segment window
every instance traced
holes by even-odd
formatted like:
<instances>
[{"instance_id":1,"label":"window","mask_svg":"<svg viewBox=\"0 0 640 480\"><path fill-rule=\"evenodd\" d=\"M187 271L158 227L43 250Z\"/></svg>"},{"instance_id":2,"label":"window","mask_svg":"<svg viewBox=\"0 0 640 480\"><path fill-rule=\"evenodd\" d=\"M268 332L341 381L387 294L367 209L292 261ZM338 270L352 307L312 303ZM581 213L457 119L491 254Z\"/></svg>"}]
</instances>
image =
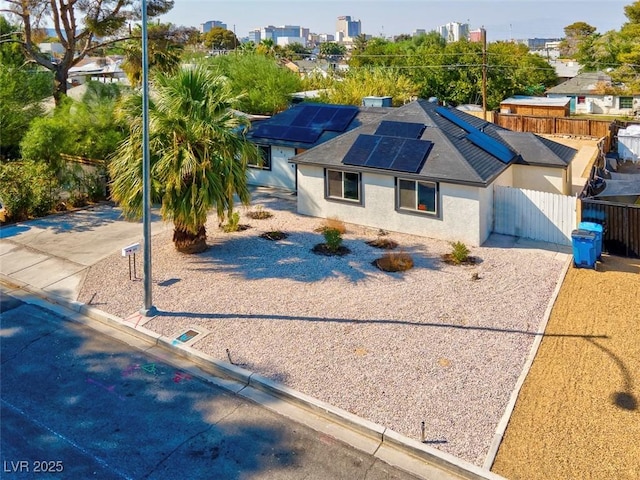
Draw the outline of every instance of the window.
<instances>
[{"instance_id":1,"label":"window","mask_svg":"<svg viewBox=\"0 0 640 480\"><path fill-rule=\"evenodd\" d=\"M326 170L326 194L328 198L339 199L360 202L360 173L347 172L334 170Z\"/></svg>"},{"instance_id":2,"label":"window","mask_svg":"<svg viewBox=\"0 0 640 480\"><path fill-rule=\"evenodd\" d=\"M619 108L622 109L629 109L633 108L633 97L619 97Z\"/></svg>"},{"instance_id":3,"label":"window","mask_svg":"<svg viewBox=\"0 0 640 480\"><path fill-rule=\"evenodd\" d=\"M437 199L438 187L436 183L399 179L397 181L397 205L400 210L410 210L433 214L437 214Z\"/></svg>"},{"instance_id":4,"label":"window","mask_svg":"<svg viewBox=\"0 0 640 480\"><path fill-rule=\"evenodd\" d=\"M584 96L578 96L577 99L577 104L585 104L586 102L586 97Z\"/></svg>"},{"instance_id":5,"label":"window","mask_svg":"<svg viewBox=\"0 0 640 480\"><path fill-rule=\"evenodd\" d=\"M271 150L269 146L257 145L258 150L260 154L258 160L251 160L248 162L248 166L255 168L267 170L271 170Z\"/></svg>"}]
</instances>

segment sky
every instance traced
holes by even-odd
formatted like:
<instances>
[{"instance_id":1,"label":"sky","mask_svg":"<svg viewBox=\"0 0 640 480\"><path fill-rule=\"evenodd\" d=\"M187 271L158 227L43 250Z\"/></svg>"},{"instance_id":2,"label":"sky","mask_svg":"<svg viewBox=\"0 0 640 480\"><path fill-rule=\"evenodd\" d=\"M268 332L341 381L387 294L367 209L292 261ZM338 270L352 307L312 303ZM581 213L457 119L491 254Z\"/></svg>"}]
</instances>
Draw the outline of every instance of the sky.
<instances>
[{"instance_id":1,"label":"sky","mask_svg":"<svg viewBox=\"0 0 640 480\"><path fill-rule=\"evenodd\" d=\"M563 38L564 27L578 21L583 21L595 27L599 33L619 29L627 20L624 14L624 6L631 4L634 0L458 0L322 0L175 0L175 6L169 13L160 17L160 21L199 28L200 24L212 20L221 21L240 38L247 36L249 31L266 26L298 25L318 34L324 33L335 34L337 16L349 15L354 20L360 20L362 32L369 35L388 37L404 33L410 34L417 29L434 30L439 26L451 22L468 23L472 30L485 26L488 41L531 38Z\"/></svg>"}]
</instances>

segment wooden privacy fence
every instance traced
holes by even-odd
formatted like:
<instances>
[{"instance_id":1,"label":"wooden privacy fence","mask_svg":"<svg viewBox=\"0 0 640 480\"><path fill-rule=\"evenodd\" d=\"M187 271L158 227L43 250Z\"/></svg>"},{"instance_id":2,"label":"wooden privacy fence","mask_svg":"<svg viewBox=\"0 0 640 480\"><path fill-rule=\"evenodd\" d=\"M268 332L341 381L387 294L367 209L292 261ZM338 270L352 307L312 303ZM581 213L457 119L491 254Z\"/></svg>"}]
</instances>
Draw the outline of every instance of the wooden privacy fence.
<instances>
[{"instance_id":1,"label":"wooden privacy fence","mask_svg":"<svg viewBox=\"0 0 640 480\"><path fill-rule=\"evenodd\" d=\"M493 231L497 233L565 245L571 245L571 233L576 227L576 210L577 198L569 196L502 186L495 186L494 191L494 226Z\"/></svg>"},{"instance_id":2,"label":"wooden privacy fence","mask_svg":"<svg viewBox=\"0 0 640 480\"><path fill-rule=\"evenodd\" d=\"M615 255L636 258L640 258L640 205L619 203L588 198L582 198L581 203L581 221L594 222L603 225L603 251Z\"/></svg>"},{"instance_id":3,"label":"wooden privacy fence","mask_svg":"<svg viewBox=\"0 0 640 480\"><path fill-rule=\"evenodd\" d=\"M494 111L493 122L502 127L513 131L522 132L530 132L540 134L570 135L589 136L598 138L605 137L610 137L612 130L613 121L574 118L560 117L545 117L505 114Z\"/></svg>"}]
</instances>

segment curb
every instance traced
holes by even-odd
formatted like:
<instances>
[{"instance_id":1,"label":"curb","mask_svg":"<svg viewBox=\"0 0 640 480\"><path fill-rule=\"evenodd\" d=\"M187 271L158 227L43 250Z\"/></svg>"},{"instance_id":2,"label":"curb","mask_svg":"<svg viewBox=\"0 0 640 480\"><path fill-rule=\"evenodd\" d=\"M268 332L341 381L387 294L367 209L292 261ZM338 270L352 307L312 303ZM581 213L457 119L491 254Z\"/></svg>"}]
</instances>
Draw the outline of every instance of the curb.
<instances>
[{"instance_id":1,"label":"curb","mask_svg":"<svg viewBox=\"0 0 640 480\"><path fill-rule=\"evenodd\" d=\"M0 274L0 291L3 295L9 293L27 303L38 305L53 311L73 321L84 324L148 353L168 363L181 363L180 368L222 388L320 432L350 445L354 448L365 452L384 462L424 479L445 480L505 480L504 478L488 470L419 442L380 425L302 393L243 368L218 360L191 347L179 344L176 340L166 337L140 326L131 325L120 318L79 302L48 293Z\"/></svg>"},{"instance_id":2,"label":"curb","mask_svg":"<svg viewBox=\"0 0 640 480\"><path fill-rule=\"evenodd\" d=\"M520 392L531 368L544 335L552 310L569 268L573 262L573 256L569 255L561 272L557 283L551 298L547 306L543 319L540 323L537 330L528 356L508 402L504 413L498 424L493 440L483 463L483 468L487 470L491 469L496 457L515 406Z\"/></svg>"}]
</instances>

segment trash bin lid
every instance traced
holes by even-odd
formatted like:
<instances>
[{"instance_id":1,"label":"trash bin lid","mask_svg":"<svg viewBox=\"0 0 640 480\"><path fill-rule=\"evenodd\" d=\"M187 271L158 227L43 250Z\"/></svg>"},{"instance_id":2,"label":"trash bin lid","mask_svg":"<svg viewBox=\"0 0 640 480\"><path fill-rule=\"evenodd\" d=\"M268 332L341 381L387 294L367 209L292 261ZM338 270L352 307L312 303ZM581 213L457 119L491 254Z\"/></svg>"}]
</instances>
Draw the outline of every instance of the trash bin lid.
<instances>
[{"instance_id":1,"label":"trash bin lid","mask_svg":"<svg viewBox=\"0 0 640 480\"><path fill-rule=\"evenodd\" d=\"M578 230L573 230L571 234L572 238L579 239L590 240L594 240L595 242L596 237L596 233L592 231L577 229Z\"/></svg>"}]
</instances>

